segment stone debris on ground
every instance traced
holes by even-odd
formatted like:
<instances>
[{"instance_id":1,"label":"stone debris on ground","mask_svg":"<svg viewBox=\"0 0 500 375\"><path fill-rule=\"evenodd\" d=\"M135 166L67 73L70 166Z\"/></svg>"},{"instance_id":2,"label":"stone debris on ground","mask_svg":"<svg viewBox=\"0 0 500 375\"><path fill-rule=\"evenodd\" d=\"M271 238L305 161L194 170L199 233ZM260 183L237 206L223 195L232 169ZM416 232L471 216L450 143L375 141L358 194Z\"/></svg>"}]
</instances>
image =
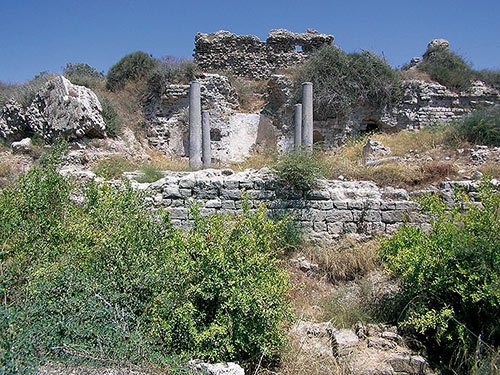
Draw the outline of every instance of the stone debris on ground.
<instances>
[{"instance_id":1,"label":"stone debris on ground","mask_svg":"<svg viewBox=\"0 0 500 375\"><path fill-rule=\"evenodd\" d=\"M344 367L348 369L352 374L361 375L429 375L434 374L428 363L423 357L407 348L404 343L404 339L399 335L396 327L384 325L364 324L358 323L354 329L337 329L329 322L316 323L305 321L299 321L291 329L289 334L298 338L302 349L310 355L321 357L326 356L336 357Z\"/></svg>"}]
</instances>

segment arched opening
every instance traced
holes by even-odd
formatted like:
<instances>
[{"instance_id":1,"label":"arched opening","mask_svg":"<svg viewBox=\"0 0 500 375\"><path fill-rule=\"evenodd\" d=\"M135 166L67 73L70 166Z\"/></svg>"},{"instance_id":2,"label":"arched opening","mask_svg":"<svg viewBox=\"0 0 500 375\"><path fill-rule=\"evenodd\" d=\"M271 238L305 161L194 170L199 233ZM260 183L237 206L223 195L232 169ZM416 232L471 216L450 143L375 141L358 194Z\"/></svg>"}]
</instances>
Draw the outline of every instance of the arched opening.
<instances>
[{"instance_id":1,"label":"arched opening","mask_svg":"<svg viewBox=\"0 0 500 375\"><path fill-rule=\"evenodd\" d=\"M379 122L373 119L365 119L361 122L360 127L360 132L365 133L372 133L380 131L381 129Z\"/></svg>"},{"instance_id":2,"label":"arched opening","mask_svg":"<svg viewBox=\"0 0 500 375\"><path fill-rule=\"evenodd\" d=\"M223 138L222 137L221 133L219 129L211 129L210 132L210 140L213 141L219 141Z\"/></svg>"}]
</instances>

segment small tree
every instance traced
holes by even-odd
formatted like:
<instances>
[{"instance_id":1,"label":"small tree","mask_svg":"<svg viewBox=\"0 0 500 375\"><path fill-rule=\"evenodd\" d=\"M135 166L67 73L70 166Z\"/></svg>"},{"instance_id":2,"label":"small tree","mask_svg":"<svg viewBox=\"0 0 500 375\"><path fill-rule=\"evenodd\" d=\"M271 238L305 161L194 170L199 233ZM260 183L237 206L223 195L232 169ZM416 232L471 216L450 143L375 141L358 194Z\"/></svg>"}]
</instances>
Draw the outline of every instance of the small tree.
<instances>
[{"instance_id":1,"label":"small tree","mask_svg":"<svg viewBox=\"0 0 500 375\"><path fill-rule=\"evenodd\" d=\"M122 58L114 65L110 68L106 76L107 82L107 88L113 91L123 88L126 82L136 80L145 77L155 65L154 61L151 56L142 51L138 51L127 55Z\"/></svg>"}]
</instances>

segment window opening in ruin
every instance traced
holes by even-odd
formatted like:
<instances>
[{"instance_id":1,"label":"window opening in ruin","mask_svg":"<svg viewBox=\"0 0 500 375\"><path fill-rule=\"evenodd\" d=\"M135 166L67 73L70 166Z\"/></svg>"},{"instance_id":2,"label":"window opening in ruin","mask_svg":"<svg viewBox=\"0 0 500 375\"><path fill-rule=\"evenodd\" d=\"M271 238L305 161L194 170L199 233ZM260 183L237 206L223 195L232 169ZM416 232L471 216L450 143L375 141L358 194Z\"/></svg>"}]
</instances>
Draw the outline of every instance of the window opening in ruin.
<instances>
[{"instance_id":1,"label":"window opening in ruin","mask_svg":"<svg viewBox=\"0 0 500 375\"><path fill-rule=\"evenodd\" d=\"M302 52L303 50L302 46L301 45L297 45L296 44L295 49L297 52Z\"/></svg>"},{"instance_id":2,"label":"window opening in ruin","mask_svg":"<svg viewBox=\"0 0 500 375\"><path fill-rule=\"evenodd\" d=\"M213 141L221 141L222 138L220 130L216 129L211 129L210 132L210 140Z\"/></svg>"},{"instance_id":3,"label":"window opening in ruin","mask_svg":"<svg viewBox=\"0 0 500 375\"><path fill-rule=\"evenodd\" d=\"M370 119L366 119L362 121L360 129L362 133L373 133L381 130L380 125L376 120Z\"/></svg>"}]
</instances>

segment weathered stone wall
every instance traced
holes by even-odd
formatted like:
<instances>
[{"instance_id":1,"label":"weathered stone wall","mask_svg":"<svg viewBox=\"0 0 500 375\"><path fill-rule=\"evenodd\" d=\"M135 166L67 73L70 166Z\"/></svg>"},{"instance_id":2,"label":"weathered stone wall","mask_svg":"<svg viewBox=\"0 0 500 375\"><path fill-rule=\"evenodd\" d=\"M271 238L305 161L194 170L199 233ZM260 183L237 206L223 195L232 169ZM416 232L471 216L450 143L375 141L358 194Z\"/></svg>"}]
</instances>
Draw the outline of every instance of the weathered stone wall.
<instances>
[{"instance_id":1,"label":"weathered stone wall","mask_svg":"<svg viewBox=\"0 0 500 375\"><path fill-rule=\"evenodd\" d=\"M317 190L292 192L288 187L279 187L274 176L267 168L259 171L249 170L236 174L231 170L209 170L194 172L168 172L165 178L151 184L137 184L142 188L152 192L151 202L157 207L167 208L174 223L180 226L189 226L191 219L189 208L194 202L199 203L202 216L217 212L226 213L238 213L242 211L242 201L245 191L251 198L251 204L267 203L271 214L289 213L295 215L297 221L310 239L328 241L348 233L356 233L369 234L378 232L392 233L407 219L425 226L425 218L415 212L416 205L409 197L405 190L388 188L382 189L370 182L322 181Z\"/></svg>"},{"instance_id":2,"label":"weathered stone wall","mask_svg":"<svg viewBox=\"0 0 500 375\"><path fill-rule=\"evenodd\" d=\"M471 88L467 91L456 93L437 83L417 80L403 81L403 99L395 107L381 109L368 106L360 106L347 116L329 118L325 120L314 120L314 142L321 142L326 146L335 146L349 137L360 133L379 130L388 132L406 129L420 129L430 125L445 124L461 119L465 115L476 109L491 105L500 104L500 94L498 90L488 87L480 81L474 82ZM278 138L278 148L284 149L293 145L293 113L292 82L288 77L280 75L272 75L269 80L269 88L268 103L263 111L267 116L271 117L275 125L280 131Z\"/></svg>"},{"instance_id":3,"label":"weathered stone wall","mask_svg":"<svg viewBox=\"0 0 500 375\"><path fill-rule=\"evenodd\" d=\"M314 30L308 30L304 33L295 33L282 29L271 30L265 42L260 41L258 37L250 35L238 35L225 31L220 31L210 34L197 33L195 39L194 60L203 71L227 71L239 76L257 79L265 79L278 70L288 68L304 61L311 52L325 45L332 45L334 37L330 35L321 34Z\"/></svg>"}]
</instances>

